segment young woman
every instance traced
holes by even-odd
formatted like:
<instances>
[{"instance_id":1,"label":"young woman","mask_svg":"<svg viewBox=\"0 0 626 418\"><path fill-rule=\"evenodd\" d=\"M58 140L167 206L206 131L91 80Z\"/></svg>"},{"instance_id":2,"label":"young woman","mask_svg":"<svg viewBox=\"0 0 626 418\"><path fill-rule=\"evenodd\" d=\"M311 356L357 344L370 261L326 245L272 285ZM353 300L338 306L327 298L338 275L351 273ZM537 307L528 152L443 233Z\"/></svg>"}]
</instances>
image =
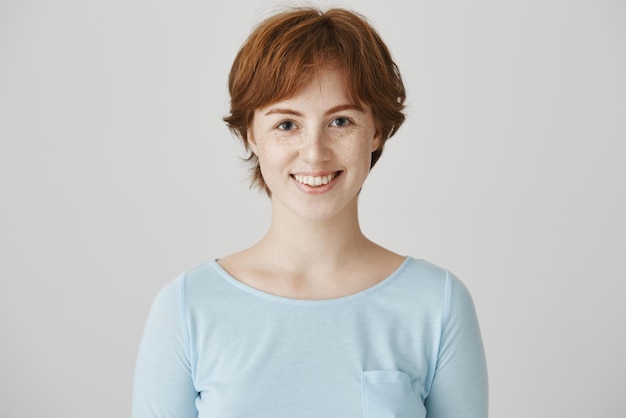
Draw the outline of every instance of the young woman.
<instances>
[{"instance_id":1,"label":"young woman","mask_svg":"<svg viewBox=\"0 0 626 418\"><path fill-rule=\"evenodd\" d=\"M364 17L344 9L319 10L299 7L268 18L255 29L237 55L230 74L231 114L224 119L250 152L254 184L264 189L271 200L272 218L268 233L249 249L195 267L167 285L158 295L150 312L138 358L134 394L134 417L272 417L373 417L483 418L487 416L487 377L481 337L471 297L461 282L447 271L426 262L392 252L367 239L358 225L358 196L370 170L381 155L386 140L396 133L403 121L404 87L398 70L381 38Z\"/></svg>"}]
</instances>

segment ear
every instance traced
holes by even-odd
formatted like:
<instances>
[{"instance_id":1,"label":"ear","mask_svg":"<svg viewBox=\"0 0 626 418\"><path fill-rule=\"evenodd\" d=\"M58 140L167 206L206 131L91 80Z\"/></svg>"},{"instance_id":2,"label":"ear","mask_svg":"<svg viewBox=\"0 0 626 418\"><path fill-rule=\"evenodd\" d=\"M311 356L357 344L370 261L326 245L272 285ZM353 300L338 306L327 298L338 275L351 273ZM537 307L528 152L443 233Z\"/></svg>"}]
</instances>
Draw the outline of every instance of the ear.
<instances>
[{"instance_id":1,"label":"ear","mask_svg":"<svg viewBox=\"0 0 626 418\"><path fill-rule=\"evenodd\" d=\"M249 127L246 132L246 136L248 147L255 155L257 154L256 150L257 146L252 129L252 127Z\"/></svg>"},{"instance_id":2,"label":"ear","mask_svg":"<svg viewBox=\"0 0 626 418\"><path fill-rule=\"evenodd\" d=\"M373 152L381 148L382 144L383 144L382 137L382 132L380 128L377 128L373 139L371 152Z\"/></svg>"}]
</instances>

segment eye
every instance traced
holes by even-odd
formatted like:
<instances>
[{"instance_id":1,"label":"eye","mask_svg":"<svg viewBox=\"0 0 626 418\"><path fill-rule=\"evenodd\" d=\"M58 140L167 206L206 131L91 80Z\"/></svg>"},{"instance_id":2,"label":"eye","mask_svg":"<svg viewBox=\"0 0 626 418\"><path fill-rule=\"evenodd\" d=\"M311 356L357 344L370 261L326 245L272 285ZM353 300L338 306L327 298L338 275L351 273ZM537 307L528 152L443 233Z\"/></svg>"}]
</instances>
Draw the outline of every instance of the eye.
<instances>
[{"instance_id":1,"label":"eye","mask_svg":"<svg viewBox=\"0 0 626 418\"><path fill-rule=\"evenodd\" d=\"M349 119L341 117L338 117L331 122L332 125L336 127L343 127L348 125L352 123L351 122Z\"/></svg>"},{"instance_id":2,"label":"eye","mask_svg":"<svg viewBox=\"0 0 626 418\"><path fill-rule=\"evenodd\" d=\"M289 131L295 129L296 127L295 123L292 121L285 121L283 122L282 122L276 127L280 130Z\"/></svg>"}]
</instances>

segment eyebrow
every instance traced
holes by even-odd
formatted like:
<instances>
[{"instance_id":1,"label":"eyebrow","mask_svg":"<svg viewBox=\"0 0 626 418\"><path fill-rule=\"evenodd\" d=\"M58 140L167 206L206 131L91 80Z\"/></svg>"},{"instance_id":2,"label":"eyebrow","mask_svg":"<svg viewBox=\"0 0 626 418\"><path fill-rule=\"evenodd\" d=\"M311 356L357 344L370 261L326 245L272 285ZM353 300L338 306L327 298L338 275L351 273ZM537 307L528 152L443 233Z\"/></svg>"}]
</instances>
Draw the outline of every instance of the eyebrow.
<instances>
[{"instance_id":1,"label":"eyebrow","mask_svg":"<svg viewBox=\"0 0 626 418\"><path fill-rule=\"evenodd\" d=\"M343 105L339 105L332 108L326 111L324 115L327 115L341 111L346 110L356 110L361 112L365 112L362 106L354 104L345 104ZM278 114L294 115L295 116L301 117L305 116L302 113L292 109L286 108L272 108L266 112L265 115Z\"/></svg>"}]
</instances>

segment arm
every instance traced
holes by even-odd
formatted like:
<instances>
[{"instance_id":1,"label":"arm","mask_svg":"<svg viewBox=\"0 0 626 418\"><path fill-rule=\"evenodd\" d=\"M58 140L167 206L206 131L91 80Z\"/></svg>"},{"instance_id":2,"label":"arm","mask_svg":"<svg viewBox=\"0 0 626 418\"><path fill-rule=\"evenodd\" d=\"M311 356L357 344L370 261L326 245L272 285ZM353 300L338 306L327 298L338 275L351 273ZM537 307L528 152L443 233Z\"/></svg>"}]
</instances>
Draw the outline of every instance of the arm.
<instances>
[{"instance_id":1,"label":"arm","mask_svg":"<svg viewBox=\"0 0 626 418\"><path fill-rule=\"evenodd\" d=\"M428 397L425 402L428 418L488 418L488 388L486 362L478 321L472 299L466 287L455 276L447 274L442 333L435 373Z\"/></svg>"},{"instance_id":2,"label":"arm","mask_svg":"<svg viewBox=\"0 0 626 418\"><path fill-rule=\"evenodd\" d=\"M198 394L193 384L189 351L189 340L184 308L184 282L182 276L167 285L160 291L151 308L145 328L136 363L133 399L133 418L197 418L195 403Z\"/></svg>"}]
</instances>

